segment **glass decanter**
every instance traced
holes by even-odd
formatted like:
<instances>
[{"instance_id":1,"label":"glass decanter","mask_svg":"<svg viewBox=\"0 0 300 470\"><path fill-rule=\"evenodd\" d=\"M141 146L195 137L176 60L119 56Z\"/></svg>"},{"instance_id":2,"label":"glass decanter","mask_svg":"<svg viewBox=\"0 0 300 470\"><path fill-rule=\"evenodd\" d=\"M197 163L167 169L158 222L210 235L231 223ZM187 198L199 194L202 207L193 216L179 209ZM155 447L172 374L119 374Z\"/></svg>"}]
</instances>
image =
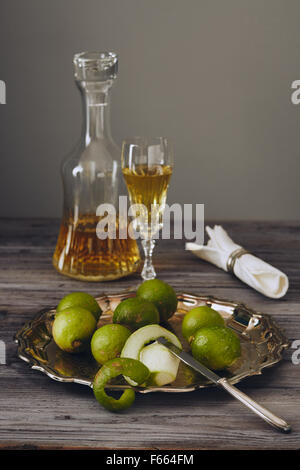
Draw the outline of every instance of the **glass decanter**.
<instances>
[{"instance_id":1,"label":"glass decanter","mask_svg":"<svg viewBox=\"0 0 300 470\"><path fill-rule=\"evenodd\" d=\"M102 281L120 278L136 271L140 262L140 257L136 240L129 237L118 237L119 227L129 223L118 215L118 201L122 179L120 165L120 150L111 138L109 112L109 97L110 89L117 76L118 58L116 54L111 52L85 52L74 55L74 61L75 81L81 93L83 106L83 114L84 118L81 139L75 148L62 163L62 173L64 193L63 215L57 243L53 258L53 265L62 274L82 280L93 281ZM97 214L97 208L102 204L113 204L116 209L116 238L100 239L97 230L100 218Z\"/></svg>"}]
</instances>

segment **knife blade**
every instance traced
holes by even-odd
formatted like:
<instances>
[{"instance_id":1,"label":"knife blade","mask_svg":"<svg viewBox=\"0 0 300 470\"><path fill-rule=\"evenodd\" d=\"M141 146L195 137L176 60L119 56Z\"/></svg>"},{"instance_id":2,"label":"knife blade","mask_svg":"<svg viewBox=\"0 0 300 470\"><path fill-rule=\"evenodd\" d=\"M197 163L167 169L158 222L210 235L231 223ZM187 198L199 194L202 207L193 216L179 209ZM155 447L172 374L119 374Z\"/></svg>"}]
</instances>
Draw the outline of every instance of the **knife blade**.
<instances>
[{"instance_id":1,"label":"knife blade","mask_svg":"<svg viewBox=\"0 0 300 470\"><path fill-rule=\"evenodd\" d=\"M288 432L291 430L291 426L287 422L280 418L245 394L229 382L225 377L221 377L202 364L186 352L179 349L179 348L163 337L159 337L156 341L166 347L169 351L183 362L207 378L212 382L221 387L246 406L269 424L282 432Z\"/></svg>"},{"instance_id":2,"label":"knife blade","mask_svg":"<svg viewBox=\"0 0 300 470\"><path fill-rule=\"evenodd\" d=\"M217 384L221 377L220 377L212 371L203 365L195 359L189 354L181 350L176 346L169 341L162 337L159 337L157 340L159 343L165 346L178 358L183 362L198 372L206 377L211 381Z\"/></svg>"}]
</instances>

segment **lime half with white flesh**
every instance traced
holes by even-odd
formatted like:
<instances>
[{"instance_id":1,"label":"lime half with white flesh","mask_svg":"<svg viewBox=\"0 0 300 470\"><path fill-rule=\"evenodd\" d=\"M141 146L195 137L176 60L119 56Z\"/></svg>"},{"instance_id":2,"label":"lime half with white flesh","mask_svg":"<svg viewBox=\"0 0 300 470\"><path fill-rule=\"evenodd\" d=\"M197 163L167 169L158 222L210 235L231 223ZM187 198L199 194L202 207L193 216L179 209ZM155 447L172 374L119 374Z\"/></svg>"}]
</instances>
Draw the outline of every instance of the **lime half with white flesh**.
<instances>
[{"instance_id":1,"label":"lime half with white flesh","mask_svg":"<svg viewBox=\"0 0 300 470\"><path fill-rule=\"evenodd\" d=\"M173 382L176 378L180 361L177 357L176 357L164 346L158 343L153 343L145 347L144 347L140 353L140 360L143 364L147 366L151 374L146 383L150 385L162 386Z\"/></svg>"},{"instance_id":2,"label":"lime half with white flesh","mask_svg":"<svg viewBox=\"0 0 300 470\"><path fill-rule=\"evenodd\" d=\"M169 379L175 380L177 373L179 362L174 362L174 356L165 347L161 345L163 349L155 347L150 348L151 344L160 337L163 337L182 350L182 346L178 338L172 333L166 329L156 324L154 325L147 325L137 330L129 336L122 350L121 357L125 357L143 361L143 356L151 373L153 371L152 379L159 383L160 386L167 383L170 383ZM124 377L131 386L136 386L137 384L127 377ZM163 376L165 380L168 378L168 382L163 381ZM160 346L156 342L154 346ZM146 352L142 351L146 348ZM166 375L168 372L168 377Z\"/></svg>"}]
</instances>

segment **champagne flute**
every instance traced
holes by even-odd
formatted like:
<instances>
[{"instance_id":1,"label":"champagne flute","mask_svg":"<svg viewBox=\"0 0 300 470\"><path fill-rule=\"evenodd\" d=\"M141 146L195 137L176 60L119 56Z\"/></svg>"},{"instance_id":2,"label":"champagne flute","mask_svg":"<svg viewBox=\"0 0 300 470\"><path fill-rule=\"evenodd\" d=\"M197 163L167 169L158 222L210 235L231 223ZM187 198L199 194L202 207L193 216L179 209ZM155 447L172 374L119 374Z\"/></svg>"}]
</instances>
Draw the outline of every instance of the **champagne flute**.
<instances>
[{"instance_id":1,"label":"champagne flute","mask_svg":"<svg viewBox=\"0 0 300 470\"><path fill-rule=\"evenodd\" d=\"M165 137L150 138L140 137L134 137L123 141L122 150L122 170L128 191L131 205L138 205L138 216L135 222L135 230L139 232L141 236L145 259L143 269L141 275L144 280L155 279L156 273L152 261L152 255L155 244L155 237L163 225L163 214L165 207L168 187L173 168L173 153L172 146Z\"/></svg>"}]
</instances>

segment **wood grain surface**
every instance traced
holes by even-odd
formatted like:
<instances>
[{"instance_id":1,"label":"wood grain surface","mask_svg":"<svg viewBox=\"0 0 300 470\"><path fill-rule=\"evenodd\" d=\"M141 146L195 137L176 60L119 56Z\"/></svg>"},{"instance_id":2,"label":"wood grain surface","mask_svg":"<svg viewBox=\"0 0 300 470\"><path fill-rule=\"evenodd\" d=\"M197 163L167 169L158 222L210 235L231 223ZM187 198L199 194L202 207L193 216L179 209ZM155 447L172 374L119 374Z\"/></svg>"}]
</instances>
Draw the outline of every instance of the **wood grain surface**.
<instances>
[{"instance_id":1,"label":"wood grain surface","mask_svg":"<svg viewBox=\"0 0 300 470\"><path fill-rule=\"evenodd\" d=\"M0 448L133 448L162 449L300 449L300 365L293 365L291 358L293 350L289 350L280 364L263 372L261 376L251 377L239 384L239 388L292 424L293 430L288 436L277 432L221 390L212 389L183 394L169 394L157 393L137 396L134 406L122 414L113 414L101 408L94 399L91 390L81 385L58 383L31 368L17 357L13 336L39 309L55 305L66 294L72 291L87 291L93 295L118 292L140 283L139 274L122 280L104 283L86 283L72 280L57 273L52 266L51 259L55 245L59 222L51 219L0 219L0 339L6 343L7 364L0 364ZM210 295L243 302L260 311L271 314L285 331L289 340L300 339L300 223L227 222L223 225L236 242L285 272L290 278L290 288L283 300L271 300L251 289L232 276L207 263L203 262L184 249L184 241L160 241L154 253L154 261L159 277L168 282L178 291Z\"/></svg>"}]
</instances>

